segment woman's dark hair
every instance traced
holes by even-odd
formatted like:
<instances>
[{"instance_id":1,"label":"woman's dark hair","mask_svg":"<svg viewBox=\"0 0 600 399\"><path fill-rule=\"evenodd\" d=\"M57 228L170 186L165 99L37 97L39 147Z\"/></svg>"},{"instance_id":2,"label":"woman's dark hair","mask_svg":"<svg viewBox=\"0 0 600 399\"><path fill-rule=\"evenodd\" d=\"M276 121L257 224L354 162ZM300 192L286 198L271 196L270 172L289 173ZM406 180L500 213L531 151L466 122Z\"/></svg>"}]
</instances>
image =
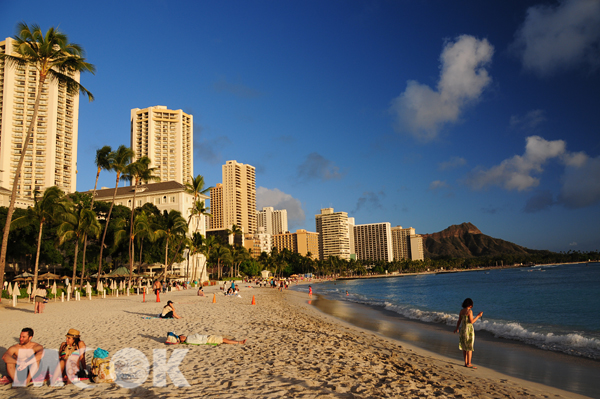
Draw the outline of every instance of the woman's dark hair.
<instances>
[{"instance_id":1,"label":"woman's dark hair","mask_svg":"<svg viewBox=\"0 0 600 399\"><path fill-rule=\"evenodd\" d=\"M471 298L467 298L463 301L462 306L463 309L469 307L469 306L473 306L473 300Z\"/></svg>"}]
</instances>

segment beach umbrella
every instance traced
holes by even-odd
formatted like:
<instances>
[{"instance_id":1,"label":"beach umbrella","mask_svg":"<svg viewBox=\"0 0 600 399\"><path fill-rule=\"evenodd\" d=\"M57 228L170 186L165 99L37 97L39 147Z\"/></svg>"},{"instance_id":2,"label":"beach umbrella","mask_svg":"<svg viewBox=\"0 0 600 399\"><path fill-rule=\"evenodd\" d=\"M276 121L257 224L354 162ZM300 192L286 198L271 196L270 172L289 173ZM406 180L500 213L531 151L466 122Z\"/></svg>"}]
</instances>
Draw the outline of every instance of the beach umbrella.
<instances>
[{"instance_id":1,"label":"beach umbrella","mask_svg":"<svg viewBox=\"0 0 600 399\"><path fill-rule=\"evenodd\" d=\"M25 272L21 274L14 277L20 278L23 278L34 277L34 275L30 273L26 272Z\"/></svg>"},{"instance_id":2,"label":"beach umbrella","mask_svg":"<svg viewBox=\"0 0 600 399\"><path fill-rule=\"evenodd\" d=\"M28 301L29 303L29 299L31 296L32 292L31 283L28 283L27 293L28 295Z\"/></svg>"},{"instance_id":3,"label":"beach umbrella","mask_svg":"<svg viewBox=\"0 0 600 399\"><path fill-rule=\"evenodd\" d=\"M55 299L56 302L57 292L57 288L56 281L54 281L52 287L51 292L53 295Z\"/></svg>"},{"instance_id":4,"label":"beach umbrella","mask_svg":"<svg viewBox=\"0 0 600 399\"><path fill-rule=\"evenodd\" d=\"M9 282L8 286L8 290L9 296L11 296L12 298L13 292L13 288L11 284Z\"/></svg>"}]
</instances>

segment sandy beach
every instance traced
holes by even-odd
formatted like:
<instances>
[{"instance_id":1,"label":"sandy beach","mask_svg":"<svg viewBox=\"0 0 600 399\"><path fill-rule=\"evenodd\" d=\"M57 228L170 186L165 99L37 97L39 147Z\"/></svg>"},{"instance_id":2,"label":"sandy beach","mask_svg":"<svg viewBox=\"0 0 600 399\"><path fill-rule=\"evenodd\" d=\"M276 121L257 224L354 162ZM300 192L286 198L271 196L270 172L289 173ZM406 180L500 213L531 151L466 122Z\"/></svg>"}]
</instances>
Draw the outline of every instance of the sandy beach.
<instances>
[{"instance_id":1,"label":"sandy beach","mask_svg":"<svg viewBox=\"0 0 600 399\"><path fill-rule=\"evenodd\" d=\"M79 329L88 347L108 350L112 356L134 348L139 356L136 364L144 364L144 356L149 366L147 378L143 375L133 382L126 375L123 381L136 387L125 388L115 384L89 384L89 390L72 385L56 388L47 386L22 388L0 387L0 396L8 398L52 397L60 398L101 396L106 398L143 397L155 398L186 397L277 398L281 397L366 398L384 397L461 398L579 398L583 396L507 376L485 368L474 370L464 368L458 349L456 358L446 358L347 324L323 313L310 304L304 293L263 288L250 288L242 283L241 297L224 297L217 286L205 287L206 297L198 297L195 290L174 291L161 295L162 303L156 303L153 295L147 295L145 304L138 295L66 302L49 302L43 314L33 314L33 306L21 301L17 308L12 308L9 301L3 299L1 307L0 355L17 342L22 327L31 327L35 330L34 340L47 348L58 348L69 328ZM216 334L232 339L249 339L245 345L197 346L164 345L169 330L179 334ZM156 386L153 362L160 362L161 351L166 351L167 359L175 358L177 350L187 350L177 367L184 379L167 377L165 387ZM184 317L180 321L149 318L157 315L168 300L174 301L177 313ZM6 375L3 361L0 365L0 374ZM256 300L256 305L251 305L252 295ZM214 292L217 303L212 303Z\"/></svg>"}]
</instances>

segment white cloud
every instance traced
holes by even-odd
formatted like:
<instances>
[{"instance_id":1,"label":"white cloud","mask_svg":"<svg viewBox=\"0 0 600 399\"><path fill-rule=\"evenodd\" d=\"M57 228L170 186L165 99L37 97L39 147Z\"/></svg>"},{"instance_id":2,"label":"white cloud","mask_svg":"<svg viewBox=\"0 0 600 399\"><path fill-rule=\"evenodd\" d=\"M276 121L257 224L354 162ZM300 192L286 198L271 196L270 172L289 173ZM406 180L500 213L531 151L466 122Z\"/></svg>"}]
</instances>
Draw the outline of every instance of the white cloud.
<instances>
[{"instance_id":1,"label":"white cloud","mask_svg":"<svg viewBox=\"0 0 600 399\"><path fill-rule=\"evenodd\" d=\"M430 183L429 190L433 190L432 191L443 188L447 188L448 186L448 185L445 181L435 180Z\"/></svg>"},{"instance_id":2,"label":"white cloud","mask_svg":"<svg viewBox=\"0 0 600 399\"><path fill-rule=\"evenodd\" d=\"M283 192L276 188L272 189L268 189L264 187L258 187L256 191L256 205L259 210L265 207L270 206L277 210L286 209L288 217L288 223L291 227L303 223L305 220L305 215L300 201L289 194Z\"/></svg>"},{"instance_id":3,"label":"white cloud","mask_svg":"<svg viewBox=\"0 0 600 399\"><path fill-rule=\"evenodd\" d=\"M596 67L600 64L600 56L598 49L600 42L600 1L594 0L562 0L557 6L547 5L538 5L529 8L524 22L517 32L512 48L521 58L524 68L542 75L548 75L560 70L568 69L586 63Z\"/></svg>"},{"instance_id":4,"label":"white cloud","mask_svg":"<svg viewBox=\"0 0 600 399\"><path fill-rule=\"evenodd\" d=\"M586 156L582 156L578 152L579 160L586 158L583 162L579 163L572 162L568 164L562 177L562 186L558 198L558 202L568 208L581 208L600 203L600 157L590 158Z\"/></svg>"},{"instance_id":5,"label":"white cloud","mask_svg":"<svg viewBox=\"0 0 600 399\"><path fill-rule=\"evenodd\" d=\"M479 40L472 36L463 35L456 38L454 42L447 42L440 57L441 65L440 79L435 90L414 80L409 80L405 91L398 97L392 100L391 112L398 118L394 127L398 131L405 131L422 141L429 141L435 139L444 124L457 121L466 106L477 101L485 88L490 84L491 80L486 67L491 61L494 50L493 46L485 39Z\"/></svg>"},{"instance_id":6,"label":"white cloud","mask_svg":"<svg viewBox=\"0 0 600 399\"><path fill-rule=\"evenodd\" d=\"M540 124L546 120L545 111L540 109L530 110L525 116L512 115L510 119L510 127L513 129L527 129L529 130L534 129Z\"/></svg>"},{"instance_id":7,"label":"white cloud","mask_svg":"<svg viewBox=\"0 0 600 399\"><path fill-rule=\"evenodd\" d=\"M511 158L505 160L499 165L493 167L487 170L480 169L473 171L467 182L472 188L481 189L487 186L497 185L509 190L515 190L522 191L539 185L539 179L533 175L543 172L542 166L549 160L553 158L566 156L566 145L564 141L560 140L548 141L538 136L531 136L526 139L527 142L524 156L515 155Z\"/></svg>"},{"instance_id":8,"label":"white cloud","mask_svg":"<svg viewBox=\"0 0 600 399\"><path fill-rule=\"evenodd\" d=\"M439 170L444 170L457 168L466 165L467 162L465 158L459 157L452 157L449 161L441 162L438 164Z\"/></svg>"}]
</instances>

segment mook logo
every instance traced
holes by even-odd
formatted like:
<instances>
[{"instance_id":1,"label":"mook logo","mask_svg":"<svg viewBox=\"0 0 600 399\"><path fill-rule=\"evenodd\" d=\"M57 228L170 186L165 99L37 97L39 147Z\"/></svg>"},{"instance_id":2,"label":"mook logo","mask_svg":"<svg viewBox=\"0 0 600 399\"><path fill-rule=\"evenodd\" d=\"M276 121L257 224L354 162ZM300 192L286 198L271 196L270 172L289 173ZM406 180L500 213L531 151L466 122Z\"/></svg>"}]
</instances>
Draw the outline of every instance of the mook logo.
<instances>
[{"instance_id":1,"label":"mook logo","mask_svg":"<svg viewBox=\"0 0 600 399\"><path fill-rule=\"evenodd\" d=\"M150 362L144 353L135 348L125 348L116 352L110 360L93 358L92 363L92 373L96 382L106 382L115 383L123 388L132 389L140 386L146 382L150 374ZM167 387L167 374L171 380L174 386L178 388L191 386L178 368L190 349L175 349L167 360L167 349L154 349L152 366L154 387ZM15 380L13 382L13 387L26 387L27 372L31 372L37 376L44 376L48 374L52 376L61 375L61 369L57 349L45 349L37 371L25 366L34 354L33 350L20 350L17 359ZM74 385L82 389L94 388L94 386L77 377L77 362L80 354L76 353L68 358L65 365L67 379ZM85 353L94 352L95 348L85 347ZM51 376L50 384L53 385L54 380ZM38 378L34 377L34 381Z\"/></svg>"}]
</instances>

